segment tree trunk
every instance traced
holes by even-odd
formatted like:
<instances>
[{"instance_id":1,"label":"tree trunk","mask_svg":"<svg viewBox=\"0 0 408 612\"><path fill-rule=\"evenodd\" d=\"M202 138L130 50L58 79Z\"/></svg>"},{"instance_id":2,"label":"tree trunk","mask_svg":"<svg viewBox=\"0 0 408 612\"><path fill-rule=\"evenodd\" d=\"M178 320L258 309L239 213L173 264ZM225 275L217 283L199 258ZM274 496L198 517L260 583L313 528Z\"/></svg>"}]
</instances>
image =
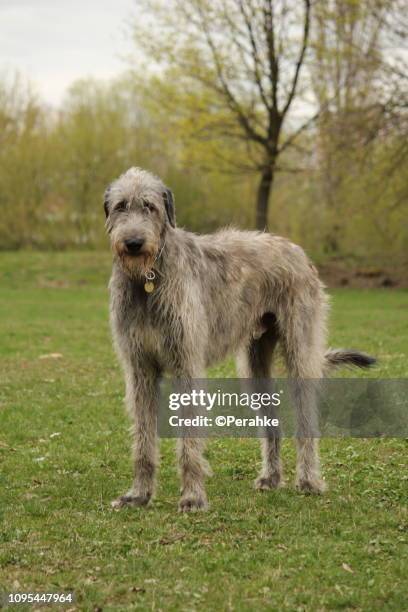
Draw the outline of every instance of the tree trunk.
<instances>
[{"instance_id":1,"label":"tree trunk","mask_svg":"<svg viewBox=\"0 0 408 612\"><path fill-rule=\"evenodd\" d=\"M263 167L257 193L256 210L256 228L260 230L268 230L268 216L269 200L274 178L274 162L271 161Z\"/></svg>"}]
</instances>

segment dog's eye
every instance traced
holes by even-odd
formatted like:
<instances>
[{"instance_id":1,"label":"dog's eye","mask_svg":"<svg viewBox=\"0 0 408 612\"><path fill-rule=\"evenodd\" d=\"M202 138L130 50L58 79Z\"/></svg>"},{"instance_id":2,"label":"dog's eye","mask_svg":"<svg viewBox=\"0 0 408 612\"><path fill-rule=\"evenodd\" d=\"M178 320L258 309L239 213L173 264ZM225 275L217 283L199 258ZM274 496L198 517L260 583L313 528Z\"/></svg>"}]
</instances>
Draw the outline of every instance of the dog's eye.
<instances>
[{"instance_id":1,"label":"dog's eye","mask_svg":"<svg viewBox=\"0 0 408 612\"><path fill-rule=\"evenodd\" d=\"M127 208L127 202L124 199L115 206L115 211L122 212L120 211L125 211Z\"/></svg>"},{"instance_id":2,"label":"dog's eye","mask_svg":"<svg viewBox=\"0 0 408 612\"><path fill-rule=\"evenodd\" d=\"M151 202L144 200L142 204L143 204L143 209L147 211L152 212L155 210L155 207Z\"/></svg>"}]
</instances>

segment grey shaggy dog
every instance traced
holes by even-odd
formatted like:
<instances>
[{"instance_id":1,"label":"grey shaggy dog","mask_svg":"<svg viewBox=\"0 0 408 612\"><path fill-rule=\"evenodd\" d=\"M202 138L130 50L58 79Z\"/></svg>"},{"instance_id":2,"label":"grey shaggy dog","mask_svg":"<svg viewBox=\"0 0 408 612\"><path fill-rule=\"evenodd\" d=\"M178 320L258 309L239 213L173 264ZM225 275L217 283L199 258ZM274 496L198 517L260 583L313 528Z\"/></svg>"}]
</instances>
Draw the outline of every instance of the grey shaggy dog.
<instances>
[{"instance_id":1,"label":"grey shaggy dog","mask_svg":"<svg viewBox=\"0 0 408 612\"><path fill-rule=\"evenodd\" d=\"M239 377L257 379L270 377L273 357L278 343L282 349L289 375L294 380L294 400L297 417L297 488L304 492L319 493L326 487L320 473L317 438L316 382L332 366L346 364L367 367L376 360L358 351L326 351L326 328L327 300L316 270L300 247L283 238L266 233L225 229L210 235L198 235L176 227L173 194L157 176L133 166L106 189L104 205L114 258L110 289L110 319L115 346L125 373L127 407L133 423L134 480L130 491L112 503L114 508L147 505L153 496L158 458L157 431L158 383L164 371L186 381L205 377L206 367L222 360L229 354L236 354ZM203 456L204 444L202 439L185 437L178 440L178 457L181 480L180 511L204 510L208 505L204 479L211 471ZM280 435L268 432L262 440L263 466L255 485L257 489L266 490L278 487L283 479L279 455Z\"/></svg>"}]
</instances>

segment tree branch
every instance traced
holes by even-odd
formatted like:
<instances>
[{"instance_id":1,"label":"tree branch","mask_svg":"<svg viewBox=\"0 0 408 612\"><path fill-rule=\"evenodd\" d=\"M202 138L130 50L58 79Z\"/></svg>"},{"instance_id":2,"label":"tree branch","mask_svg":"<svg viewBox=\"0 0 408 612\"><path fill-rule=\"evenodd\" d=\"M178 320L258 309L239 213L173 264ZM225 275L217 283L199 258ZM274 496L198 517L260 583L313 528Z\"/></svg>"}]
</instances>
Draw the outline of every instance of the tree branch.
<instances>
[{"instance_id":1,"label":"tree branch","mask_svg":"<svg viewBox=\"0 0 408 612\"><path fill-rule=\"evenodd\" d=\"M292 145L298 136L302 133L316 121L322 113L326 110L327 106L325 106L320 108L317 112L298 128L296 131L292 133L278 149L278 154L282 153L286 149Z\"/></svg>"},{"instance_id":2,"label":"tree branch","mask_svg":"<svg viewBox=\"0 0 408 612\"><path fill-rule=\"evenodd\" d=\"M218 80L221 86L219 92L223 94L231 111L235 113L239 123L250 139L264 146L267 146L267 139L264 137L251 125L250 120L245 114L232 92L224 75L221 62L217 50L216 46L209 30L207 22L200 6L198 4L197 9L201 18L201 22L207 44L211 52Z\"/></svg>"},{"instance_id":3,"label":"tree branch","mask_svg":"<svg viewBox=\"0 0 408 612\"><path fill-rule=\"evenodd\" d=\"M276 56L275 43L274 21L273 14L273 7L272 0L265 0L264 9L264 30L267 44L269 68L273 106L276 112L279 113L278 104L278 98L277 94L278 90L279 66L278 57Z\"/></svg>"},{"instance_id":4,"label":"tree branch","mask_svg":"<svg viewBox=\"0 0 408 612\"><path fill-rule=\"evenodd\" d=\"M303 63L308 44L310 26L310 22L311 0L304 0L305 8L305 12L302 44L298 60L296 66L291 88L285 105L283 109L281 114L283 119L288 111L290 107L296 92L300 73Z\"/></svg>"},{"instance_id":5,"label":"tree branch","mask_svg":"<svg viewBox=\"0 0 408 612\"><path fill-rule=\"evenodd\" d=\"M257 85L261 99L268 113L270 112L271 108L262 83L262 78L260 68L262 71L262 64L260 57L257 43L255 37L252 24L251 19L247 14L242 0L239 0L239 8L247 29L252 51L252 56L254 67L253 71L256 85Z\"/></svg>"}]
</instances>

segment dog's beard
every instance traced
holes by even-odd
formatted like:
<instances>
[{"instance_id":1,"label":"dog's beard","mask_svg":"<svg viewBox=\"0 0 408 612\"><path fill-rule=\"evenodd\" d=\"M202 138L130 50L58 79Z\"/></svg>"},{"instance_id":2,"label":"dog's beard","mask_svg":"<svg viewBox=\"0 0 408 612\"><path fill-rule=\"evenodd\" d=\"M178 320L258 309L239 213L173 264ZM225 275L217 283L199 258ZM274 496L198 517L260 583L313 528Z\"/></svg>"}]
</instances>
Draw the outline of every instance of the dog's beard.
<instances>
[{"instance_id":1,"label":"dog's beard","mask_svg":"<svg viewBox=\"0 0 408 612\"><path fill-rule=\"evenodd\" d=\"M145 279L145 274L152 269L155 261L156 253L145 251L136 256L131 256L122 249L114 248L114 251L117 255L123 269L130 277L138 279Z\"/></svg>"}]
</instances>

